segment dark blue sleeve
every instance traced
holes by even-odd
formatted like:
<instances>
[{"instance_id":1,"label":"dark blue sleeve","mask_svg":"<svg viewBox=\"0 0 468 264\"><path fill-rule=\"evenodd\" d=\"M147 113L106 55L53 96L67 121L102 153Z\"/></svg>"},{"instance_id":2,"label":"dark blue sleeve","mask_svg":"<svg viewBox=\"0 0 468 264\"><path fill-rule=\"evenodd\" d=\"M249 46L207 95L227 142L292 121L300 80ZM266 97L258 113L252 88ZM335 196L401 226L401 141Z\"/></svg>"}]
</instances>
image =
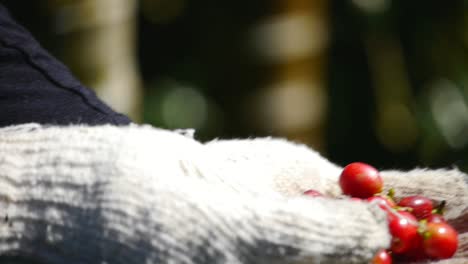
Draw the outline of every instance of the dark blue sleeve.
<instances>
[{"instance_id":1,"label":"dark blue sleeve","mask_svg":"<svg viewBox=\"0 0 468 264\"><path fill-rule=\"evenodd\" d=\"M132 121L124 115L117 113L104 103L89 89L85 87L70 73L69 69L46 51L40 45L29 32L15 21L4 6L0 5L0 126L4 126L34 122L42 124L54 124L58 125L83 124L95 125L104 124L125 125Z\"/></svg>"}]
</instances>

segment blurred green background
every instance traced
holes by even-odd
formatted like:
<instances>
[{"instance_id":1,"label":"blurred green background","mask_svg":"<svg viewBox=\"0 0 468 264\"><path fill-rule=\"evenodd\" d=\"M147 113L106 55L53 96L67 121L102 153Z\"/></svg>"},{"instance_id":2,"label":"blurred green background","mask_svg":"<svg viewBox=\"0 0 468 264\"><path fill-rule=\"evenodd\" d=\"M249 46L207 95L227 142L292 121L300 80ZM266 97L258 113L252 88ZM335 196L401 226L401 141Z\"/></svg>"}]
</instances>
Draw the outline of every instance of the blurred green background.
<instances>
[{"instance_id":1,"label":"blurred green background","mask_svg":"<svg viewBox=\"0 0 468 264\"><path fill-rule=\"evenodd\" d=\"M319 150L324 156L341 165L354 161L365 161L379 168L456 167L468 171L468 1L426 1L354 0L350 1L260 0L255 1L175 0L47 0L38 1L5 0L5 4L19 21L28 28L49 51L59 58L87 85L95 89L99 96L118 110L130 114L135 121L166 128L196 128L196 139L204 141L216 138L240 138L260 136L278 136L305 143Z\"/></svg>"}]
</instances>

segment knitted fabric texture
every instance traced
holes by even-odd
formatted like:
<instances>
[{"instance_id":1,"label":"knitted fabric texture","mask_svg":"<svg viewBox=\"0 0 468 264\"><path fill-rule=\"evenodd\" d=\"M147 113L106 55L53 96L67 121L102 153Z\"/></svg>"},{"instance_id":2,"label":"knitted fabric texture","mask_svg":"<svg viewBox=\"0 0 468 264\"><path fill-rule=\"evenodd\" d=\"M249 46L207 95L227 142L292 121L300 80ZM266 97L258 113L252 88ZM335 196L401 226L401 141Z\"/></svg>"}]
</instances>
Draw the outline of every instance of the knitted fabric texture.
<instances>
[{"instance_id":1,"label":"knitted fabric texture","mask_svg":"<svg viewBox=\"0 0 468 264\"><path fill-rule=\"evenodd\" d=\"M21 260L43 263L367 263L379 249L388 247L390 240L385 215L376 205L331 198L313 199L299 195L306 189L314 188L336 197L340 196L336 181L341 169L307 147L283 140L272 138L224 141L220 140L202 144L184 134L143 126L79 126L59 127L31 124L0 129L0 216L4 220L0 225L0 261ZM436 199L446 199L449 206L447 214L451 221L463 227L460 217L466 217L467 189L462 172L416 170L412 172L391 171L383 173L386 182L400 190L402 194L425 193ZM424 184L409 185L407 176L413 177L416 182L433 179ZM450 263L466 260L462 251Z\"/></svg>"}]
</instances>

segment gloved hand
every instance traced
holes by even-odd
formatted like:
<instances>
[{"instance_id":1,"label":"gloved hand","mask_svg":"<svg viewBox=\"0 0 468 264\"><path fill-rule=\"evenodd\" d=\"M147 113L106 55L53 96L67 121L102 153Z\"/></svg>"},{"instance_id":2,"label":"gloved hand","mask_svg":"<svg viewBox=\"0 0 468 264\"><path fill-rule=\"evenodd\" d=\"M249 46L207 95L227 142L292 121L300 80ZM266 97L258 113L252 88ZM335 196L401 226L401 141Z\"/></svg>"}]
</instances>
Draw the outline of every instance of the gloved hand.
<instances>
[{"instance_id":1,"label":"gloved hand","mask_svg":"<svg viewBox=\"0 0 468 264\"><path fill-rule=\"evenodd\" d=\"M387 190L393 187L396 191L396 197L399 198L411 195L421 194L434 200L438 203L445 200L447 204L444 217L459 233L459 245L456 254L452 259L441 261L425 262L427 263L450 264L461 264L468 263L468 176L455 169L448 170L444 169L433 170L415 169L407 172L393 171L385 171L381 173L384 180L387 184Z\"/></svg>"},{"instance_id":2,"label":"gloved hand","mask_svg":"<svg viewBox=\"0 0 468 264\"><path fill-rule=\"evenodd\" d=\"M312 199L300 196L301 191L313 187L331 195L339 195L335 180L340 169L311 150L285 141L271 139L236 141L217 141L203 145L190 138L173 132L139 126L121 127L106 126L96 127L43 127L36 124L0 129L0 212L5 220L0 226L0 253L4 259L12 255L45 263L252 263L366 263L378 249L387 247L390 239L384 215L376 206L335 199ZM460 188L466 197L466 185ZM460 172L453 178L462 177Z\"/></svg>"},{"instance_id":3,"label":"gloved hand","mask_svg":"<svg viewBox=\"0 0 468 264\"><path fill-rule=\"evenodd\" d=\"M338 179L342 168L330 162L305 146L279 139L263 138L259 138L251 140L228 140L212 141L207 144L208 149L216 154L221 161L218 166L236 168L240 170L256 170L255 180L246 172L238 172L230 179L247 188L264 188L287 197L299 196L308 189L314 189L329 196L336 197L342 195L338 183ZM406 196L419 194L424 195L438 202L445 200L447 203L445 217L451 225L455 227L459 233L459 249L454 258L449 260L426 262L424 263L457 264L468 263L468 176L456 169L440 169L436 170L420 169L416 169L409 171L402 171L394 170L381 172L384 181L385 193L392 187L395 191L396 200Z\"/></svg>"}]
</instances>

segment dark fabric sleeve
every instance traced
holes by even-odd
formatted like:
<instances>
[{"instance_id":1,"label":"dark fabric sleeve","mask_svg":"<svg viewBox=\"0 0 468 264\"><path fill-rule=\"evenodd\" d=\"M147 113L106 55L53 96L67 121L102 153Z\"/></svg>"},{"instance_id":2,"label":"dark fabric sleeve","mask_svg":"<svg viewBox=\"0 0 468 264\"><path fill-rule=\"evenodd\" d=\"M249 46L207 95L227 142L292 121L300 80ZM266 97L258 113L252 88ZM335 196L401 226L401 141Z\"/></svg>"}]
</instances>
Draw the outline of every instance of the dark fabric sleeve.
<instances>
[{"instance_id":1,"label":"dark fabric sleeve","mask_svg":"<svg viewBox=\"0 0 468 264\"><path fill-rule=\"evenodd\" d=\"M29 32L15 21L4 6L0 5L0 126L28 123L52 124L59 125L80 124L97 125L104 124L125 125L131 123L130 119L124 115L117 113L104 103L89 89L85 87L70 73L69 69L46 51L40 45Z\"/></svg>"}]
</instances>

